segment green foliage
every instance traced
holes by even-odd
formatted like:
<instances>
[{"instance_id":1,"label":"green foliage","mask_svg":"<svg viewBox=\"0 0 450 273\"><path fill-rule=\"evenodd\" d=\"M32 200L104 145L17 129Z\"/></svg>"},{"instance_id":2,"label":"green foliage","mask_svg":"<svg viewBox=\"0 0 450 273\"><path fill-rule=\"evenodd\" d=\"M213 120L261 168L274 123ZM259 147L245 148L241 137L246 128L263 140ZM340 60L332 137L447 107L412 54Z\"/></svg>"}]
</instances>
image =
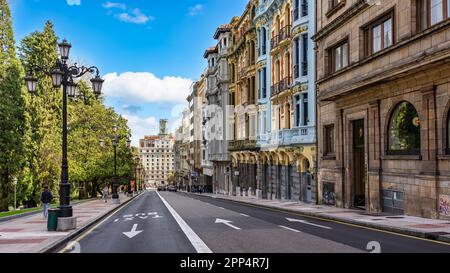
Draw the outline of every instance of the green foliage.
<instances>
[{"instance_id":1,"label":"green foliage","mask_svg":"<svg viewBox=\"0 0 450 273\"><path fill-rule=\"evenodd\" d=\"M24 162L24 147L23 140L25 136L27 127L25 112L25 103L23 81L23 69L15 55L13 34L11 24L10 12L6 0L0 0L0 9L1 13L0 22L0 94L1 101L0 106L0 205L0 211L8 210L8 196L11 188L13 177L18 175Z\"/></svg>"},{"instance_id":2,"label":"green foliage","mask_svg":"<svg viewBox=\"0 0 450 273\"><path fill-rule=\"evenodd\" d=\"M52 22L47 22L43 30L33 32L20 42L18 58L16 54L9 8L6 0L0 0L0 160L0 211L7 211L13 200L13 178L17 178L17 206L34 207L39 203L40 193L44 185L48 185L57 200L61 174L62 144L62 91L53 88L51 78L48 74L58 59L57 39ZM114 172L114 157L112 139L114 125L118 126L118 135L124 136L117 147L117 174L121 179L121 183L128 184L134 168L133 154L126 146L126 139L130 134L130 130L125 119L103 104L103 99L96 100L90 85L83 81L79 81L79 91L86 99L69 101L68 108L68 143L69 177L73 198L81 198L96 197L98 189L111 182ZM28 94L24 85L24 71L33 71L39 82L36 94L32 96ZM100 145L99 140L105 140L105 146ZM43 67L42 71L35 69Z\"/></svg>"}]
</instances>

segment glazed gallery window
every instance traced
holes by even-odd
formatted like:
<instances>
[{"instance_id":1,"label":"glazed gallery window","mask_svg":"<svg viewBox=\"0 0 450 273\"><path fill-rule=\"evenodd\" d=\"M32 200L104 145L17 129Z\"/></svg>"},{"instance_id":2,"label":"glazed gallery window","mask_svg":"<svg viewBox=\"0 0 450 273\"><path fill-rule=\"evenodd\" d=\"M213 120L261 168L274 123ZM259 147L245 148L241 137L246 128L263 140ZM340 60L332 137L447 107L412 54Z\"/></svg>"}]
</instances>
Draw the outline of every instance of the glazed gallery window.
<instances>
[{"instance_id":1,"label":"glazed gallery window","mask_svg":"<svg viewBox=\"0 0 450 273\"><path fill-rule=\"evenodd\" d=\"M349 62L349 48L348 41L345 41L335 46L330 49L328 55L331 57L329 66L330 68L330 73L336 72L348 66Z\"/></svg>"},{"instance_id":2,"label":"glazed gallery window","mask_svg":"<svg viewBox=\"0 0 450 273\"><path fill-rule=\"evenodd\" d=\"M408 102L403 102L398 104L391 116L388 129L388 155L420 155L420 148L421 144L420 139L420 119L418 113L412 104Z\"/></svg>"},{"instance_id":3,"label":"glazed gallery window","mask_svg":"<svg viewBox=\"0 0 450 273\"><path fill-rule=\"evenodd\" d=\"M334 132L334 125L328 125L330 126L325 126L324 131L325 141L324 146L325 148L324 152L324 156L331 156L335 154L335 144L334 139L335 141Z\"/></svg>"},{"instance_id":4,"label":"glazed gallery window","mask_svg":"<svg viewBox=\"0 0 450 273\"><path fill-rule=\"evenodd\" d=\"M424 30L442 21L447 20L450 16L450 0L418 0L418 14L420 25L421 30Z\"/></svg>"}]
</instances>

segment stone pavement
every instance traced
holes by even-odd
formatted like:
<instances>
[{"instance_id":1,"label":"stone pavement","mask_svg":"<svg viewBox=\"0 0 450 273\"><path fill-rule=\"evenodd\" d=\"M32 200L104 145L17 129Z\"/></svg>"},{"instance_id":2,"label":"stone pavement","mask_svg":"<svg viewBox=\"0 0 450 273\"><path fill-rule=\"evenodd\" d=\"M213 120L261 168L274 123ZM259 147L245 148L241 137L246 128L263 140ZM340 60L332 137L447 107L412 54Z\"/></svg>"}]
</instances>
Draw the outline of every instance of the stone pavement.
<instances>
[{"instance_id":1,"label":"stone pavement","mask_svg":"<svg viewBox=\"0 0 450 273\"><path fill-rule=\"evenodd\" d=\"M206 194L190 193L201 195L244 203L268 208L279 209L309 216L352 224L399 233L447 242L450 242L450 221L430 219L403 215L371 214L364 211L351 209L346 209L322 205L315 205L298 202L259 199L255 197L232 196L217 194Z\"/></svg>"},{"instance_id":2,"label":"stone pavement","mask_svg":"<svg viewBox=\"0 0 450 273\"><path fill-rule=\"evenodd\" d=\"M132 198L121 194L120 196L121 204L113 205L110 198L106 204L103 199L99 199L78 204L73 205L73 213L77 220L77 229L69 232L47 232L47 221L41 213L15 219L0 223L0 253L37 253L42 252L51 246L64 239L71 236L123 204Z\"/></svg>"}]
</instances>

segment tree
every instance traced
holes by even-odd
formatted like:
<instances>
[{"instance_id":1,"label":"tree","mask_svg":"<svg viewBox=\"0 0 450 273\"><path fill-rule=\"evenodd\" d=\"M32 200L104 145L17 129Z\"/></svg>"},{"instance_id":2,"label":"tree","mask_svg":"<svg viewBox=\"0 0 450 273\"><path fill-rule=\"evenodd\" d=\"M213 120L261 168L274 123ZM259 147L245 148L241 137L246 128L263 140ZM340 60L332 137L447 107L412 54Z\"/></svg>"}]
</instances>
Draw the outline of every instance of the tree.
<instances>
[{"instance_id":1,"label":"tree","mask_svg":"<svg viewBox=\"0 0 450 273\"><path fill-rule=\"evenodd\" d=\"M31 118L30 123L30 137L26 143L27 149L27 160L29 164L25 170L30 171L24 175L26 181L30 183L27 188L27 194L25 202L28 207L36 206L39 201L39 193L44 185L48 185L53 192L56 193L60 179L61 167L61 154L62 94L60 90L55 90L52 85L51 79L48 73L54 66L58 57L57 46L57 39L51 22L46 22L43 32L35 31L22 40L19 49L19 56L26 71L33 71L39 82L36 95L31 96L29 106L26 110ZM37 66L44 69L41 71L36 71Z\"/></svg>"},{"instance_id":2,"label":"tree","mask_svg":"<svg viewBox=\"0 0 450 273\"><path fill-rule=\"evenodd\" d=\"M27 129L25 109L26 104L23 83L23 69L19 61L17 60L14 46L15 44L12 27L11 16L8 4L6 0L0 0L0 98L2 99L0 105L0 211L8 211L8 197L10 190L12 179L19 174L24 160L24 139Z\"/></svg>"}]
</instances>

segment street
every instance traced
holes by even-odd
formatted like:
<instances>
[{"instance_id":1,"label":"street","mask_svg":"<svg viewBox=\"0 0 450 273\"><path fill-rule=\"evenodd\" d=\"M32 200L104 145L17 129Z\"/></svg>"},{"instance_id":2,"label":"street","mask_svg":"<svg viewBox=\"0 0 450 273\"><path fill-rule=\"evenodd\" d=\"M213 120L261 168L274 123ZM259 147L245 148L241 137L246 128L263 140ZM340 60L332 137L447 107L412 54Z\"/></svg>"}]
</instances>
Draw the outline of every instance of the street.
<instances>
[{"instance_id":1,"label":"street","mask_svg":"<svg viewBox=\"0 0 450 273\"><path fill-rule=\"evenodd\" d=\"M99 224L78 237L75 241L79 243L78 251L82 253L224 253L366 253L370 252L393 253L450 253L450 246L446 244L334 222L317 220L285 212L271 210L203 196L179 193L148 191ZM71 252L70 247L61 252Z\"/></svg>"}]
</instances>

